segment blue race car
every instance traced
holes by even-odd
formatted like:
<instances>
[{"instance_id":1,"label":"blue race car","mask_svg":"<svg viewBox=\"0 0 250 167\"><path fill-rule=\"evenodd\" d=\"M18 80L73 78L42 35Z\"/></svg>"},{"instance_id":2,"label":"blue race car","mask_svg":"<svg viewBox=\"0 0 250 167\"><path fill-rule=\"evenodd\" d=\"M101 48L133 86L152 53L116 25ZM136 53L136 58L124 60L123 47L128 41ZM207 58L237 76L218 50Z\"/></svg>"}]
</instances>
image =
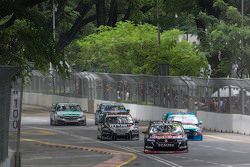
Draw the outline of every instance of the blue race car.
<instances>
[{"instance_id":1,"label":"blue race car","mask_svg":"<svg viewBox=\"0 0 250 167\"><path fill-rule=\"evenodd\" d=\"M182 112L174 113L169 112L169 113L163 115L163 120L167 122L181 122L185 132L187 135L188 140L202 141L203 140L202 127L202 121L198 121L197 117L195 114L195 113L190 112L186 113Z\"/></svg>"}]
</instances>

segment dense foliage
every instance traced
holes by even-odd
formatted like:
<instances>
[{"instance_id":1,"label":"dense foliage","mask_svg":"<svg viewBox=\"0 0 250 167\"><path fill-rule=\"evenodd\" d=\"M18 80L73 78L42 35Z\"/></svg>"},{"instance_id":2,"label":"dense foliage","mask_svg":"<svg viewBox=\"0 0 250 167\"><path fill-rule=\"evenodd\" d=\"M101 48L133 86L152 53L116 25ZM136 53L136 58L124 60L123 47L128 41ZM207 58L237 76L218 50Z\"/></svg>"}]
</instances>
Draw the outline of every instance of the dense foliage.
<instances>
[{"instance_id":1,"label":"dense foliage","mask_svg":"<svg viewBox=\"0 0 250 167\"><path fill-rule=\"evenodd\" d=\"M131 21L137 25L144 25L145 23L156 26L157 22L160 23L163 42L164 42L165 31L173 29L179 29L182 33L199 35L200 45L193 50L196 55L206 55L208 61L212 66L213 71L211 76L220 77L224 77L231 74L232 64L238 64L239 68L237 72L239 78L250 73L249 58L249 50L250 1L244 0L244 17L242 20L241 11L241 0L177 0L113 0L54 0L56 8L55 16L56 30L56 40L53 39L52 30L52 4L53 0L13 0L11 1L0 1L0 64L18 65L29 70L30 62L34 62L35 68L45 71L48 70L49 62L52 62L54 68L62 72L68 71L64 62L67 56L70 62L80 57L75 58L74 55L78 56L82 55L81 60L82 64L77 63L82 69L91 70L95 69L101 71L101 66L105 67L106 71L114 71L118 72L115 66L108 67L109 61L106 62L108 55L101 57L94 52L95 58L100 60L98 65L91 65L87 62L82 62L83 60L87 60L83 53L88 52L89 48L83 51L83 47L79 50L79 42L71 42L75 40L84 41L84 38L90 34L104 32L100 26L104 26L115 27L116 23L120 21ZM172 53L162 53L163 44L160 50L156 45L156 34L150 35L155 38L146 44L153 47L151 51L147 46L146 49L139 49L139 43L144 40L138 38L133 39L131 45L116 44L116 54L113 49L111 54L120 57L130 58L135 59L125 68L120 71L135 73L148 73L157 74L159 60L170 64L171 74L176 75L191 74L196 75L197 72L186 71L181 61L173 62L169 58ZM176 47L183 45L184 50L192 47L182 42L176 44ZM159 8L159 19L156 18L156 11L157 1ZM141 58L148 57L142 61L136 60L139 54ZM132 48L132 52L123 51L128 48ZM110 47L103 46L102 51ZM149 60L149 55L155 55ZM121 60L117 60L117 67ZM177 69L183 69L182 73ZM79 54L77 51L84 52Z\"/></svg>"},{"instance_id":2,"label":"dense foliage","mask_svg":"<svg viewBox=\"0 0 250 167\"><path fill-rule=\"evenodd\" d=\"M176 29L163 32L161 36L161 44L158 48L157 41L157 32L156 27L148 24L140 25L135 25L130 22L119 22L114 28L105 26L106 27L100 27L98 33L90 35L76 42L79 47L74 55L74 62L82 70L89 69L95 71L121 73L153 74L159 74L159 64L168 64L170 67L170 75L198 75L200 67L207 65L206 58L199 53L197 49L186 41L178 42L179 36L184 33Z\"/></svg>"}]
</instances>

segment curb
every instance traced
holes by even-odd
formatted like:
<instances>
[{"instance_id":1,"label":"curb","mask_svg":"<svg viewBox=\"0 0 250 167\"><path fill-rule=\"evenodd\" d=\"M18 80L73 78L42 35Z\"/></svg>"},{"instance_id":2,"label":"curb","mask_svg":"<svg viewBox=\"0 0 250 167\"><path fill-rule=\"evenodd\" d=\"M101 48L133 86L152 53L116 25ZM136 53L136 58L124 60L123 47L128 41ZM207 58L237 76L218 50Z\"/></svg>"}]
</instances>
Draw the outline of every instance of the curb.
<instances>
[{"instance_id":1,"label":"curb","mask_svg":"<svg viewBox=\"0 0 250 167\"><path fill-rule=\"evenodd\" d=\"M133 161L137 158L136 154L132 153L130 153L114 150L102 148L85 147L79 146L70 145L58 144L54 143L46 142L30 139L27 139L25 138L20 140L26 142L31 142L35 144L35 145L44 146L52 147L57 148L74 149L85 151L89 151L98 153L112 155L112 158L106 161L104 161L104 165L105 167L105 162L110 161L110 160L115 159L117 160L116 156L122 155L122 158L126 157L124 156L128 156L130 157L124 160L119 159L121 162L118 161L118 165L115 161L112 161L114 165L114 166L119 167L126 165ZM109 163L109 165L111 165L110 162ZM97 166L99 166L98 164Z\"/></svg>"}]
</instances>

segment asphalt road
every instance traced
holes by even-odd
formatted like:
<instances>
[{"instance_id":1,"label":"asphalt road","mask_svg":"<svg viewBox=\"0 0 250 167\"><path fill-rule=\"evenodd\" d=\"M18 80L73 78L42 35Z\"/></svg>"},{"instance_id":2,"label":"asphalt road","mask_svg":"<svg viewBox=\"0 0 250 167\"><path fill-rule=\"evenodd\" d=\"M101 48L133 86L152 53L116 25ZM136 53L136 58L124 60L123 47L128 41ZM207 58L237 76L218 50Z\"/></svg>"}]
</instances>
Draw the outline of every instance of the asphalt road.
<instances>
[{"instance_id":1,"label":"asphalt road","mask_svg":"<svg viewBox=\"0 0 250 167\"><path fill-rule=\"evenodd\" d=\"M22 140L21 144L22 152L22 167L87 167L94 166L98 167L107 166L115 166L124 164L125 166L136 167L207 167L250 167L250 136L226 133L205 132L204 141L189 141L189 153L173 154L143 154L143 134L141 134L139 141L101 141L96 139L97 128L94 124L93 115L88 113L87 118L87 126L49 126L49 113L42 108L36 107L26 106L22 118Z\"/></svg>"}]
</instances>

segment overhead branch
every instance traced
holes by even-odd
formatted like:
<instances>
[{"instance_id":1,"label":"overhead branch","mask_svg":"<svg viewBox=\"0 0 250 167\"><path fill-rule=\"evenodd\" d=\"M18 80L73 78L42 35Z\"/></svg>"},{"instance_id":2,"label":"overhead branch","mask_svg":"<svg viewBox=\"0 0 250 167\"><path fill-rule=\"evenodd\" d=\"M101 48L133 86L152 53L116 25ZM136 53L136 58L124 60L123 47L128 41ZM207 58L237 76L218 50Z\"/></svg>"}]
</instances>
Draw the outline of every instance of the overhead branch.
<instances>
[{"instance_id":1,"label":"overhead branch","mask_svg":"<svg viewBox=\"0 0 250 167\"><path fill-rule=\"evenodd\" d=\"M60 35L59 41L57 45L57 48L60 50L66 46L73 40L75 39L77 34L81 28L91 22L95 21L96 19L96 15L91 15L93 16L90 16L86 18L78 18L75 23L69 31Z\"/></svg>"},{"instance_id":2,"label":"overhead branch","mask_svg":"<svg viewBox=\"0 0 250 167\"><path fill-rule=\"evenodd\" d=\"M0 25L0 31L1 31L13 25L16 19L16 15L14 13L11 18L9 20L4 23Z\"/></svg>"},{"instance_id":3,"label":"overhead branch","mask_svg":"<svg viewBox=\"0 0 250 167\"><path fill-rule=\"evenodd\" d=\"M1 1L0 4L0 19L1 19L9 15L12 15L17 10L23 10L19 8L30 8L34 6L43 2L48 1L46 0L13 0L11 1Z\"/></svg>"}]
</instances>

